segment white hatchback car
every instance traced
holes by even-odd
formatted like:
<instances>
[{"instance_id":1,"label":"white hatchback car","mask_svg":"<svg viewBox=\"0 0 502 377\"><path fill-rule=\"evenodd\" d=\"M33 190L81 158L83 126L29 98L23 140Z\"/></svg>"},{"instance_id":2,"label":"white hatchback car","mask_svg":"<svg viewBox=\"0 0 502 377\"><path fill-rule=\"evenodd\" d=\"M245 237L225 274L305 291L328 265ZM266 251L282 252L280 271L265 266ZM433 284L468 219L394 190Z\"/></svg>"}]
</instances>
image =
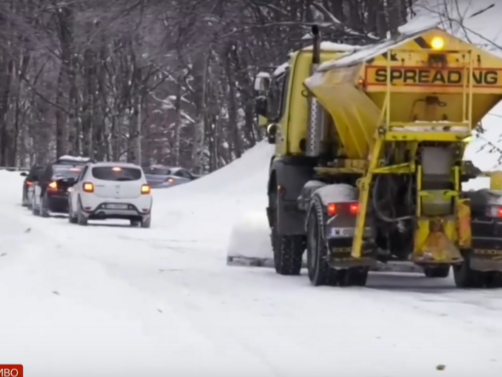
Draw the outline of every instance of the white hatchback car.
<instances>
[{"instance_id":1,"label":"white hatchback car","mask_svg":"<svg viewBox=\"0 0 502 377\"><path fill-rule=\"evenodd\" d=\"M132 226L140 226L144 228L149 228L151 224L151 214L153 201L150 187L147 183L144 173L141 167L134 164L100 162L98 163L88 163L82 170L74 185L69 190L69 222L82 225L87 225L88 220L119 219L130 220Z\"/></svg>"}]
</instances>

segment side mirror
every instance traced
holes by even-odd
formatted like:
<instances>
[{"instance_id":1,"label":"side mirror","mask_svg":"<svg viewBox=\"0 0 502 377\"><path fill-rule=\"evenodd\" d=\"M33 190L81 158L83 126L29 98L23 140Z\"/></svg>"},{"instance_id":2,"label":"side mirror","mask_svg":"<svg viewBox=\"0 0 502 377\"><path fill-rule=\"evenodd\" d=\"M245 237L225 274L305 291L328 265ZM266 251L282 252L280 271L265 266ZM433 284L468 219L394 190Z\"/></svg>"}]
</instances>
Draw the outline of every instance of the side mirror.
<instances>
[{"instance_id":1,"label":"side mirror","mask_svg":"<svg viewBox=\"0 0 502 377\"><path fill-rule=\"evenodd\" d=\"M28 175L28 173L26 172L22 172L21 171L20 176L25 177L29 176Z\"/></svg>"},{"instance_id":2,"label":"side mirror","mask_svg":"<svg viewBox=\"0 0 502 377\"><path fill-rule=\"evenodd\" d=\"M277 123L271 123L267 128L267 132L266 130L267 135L267 139L270 144L275 144L276 142L276 137L278 125Z\"/></svg>"},{"instance_id":3,"label":"side mirror","mask_svg":"<svg viewBox=\"0 0 502 377\"><path fill-rule=\"evenodd\" d=\"M270 83L271 79L270 74L269 74L265 72L259 72L255 78L254 83L254 90L261 94L266 94L268 91L270 87Z\"/></svg>"}]
</instances>

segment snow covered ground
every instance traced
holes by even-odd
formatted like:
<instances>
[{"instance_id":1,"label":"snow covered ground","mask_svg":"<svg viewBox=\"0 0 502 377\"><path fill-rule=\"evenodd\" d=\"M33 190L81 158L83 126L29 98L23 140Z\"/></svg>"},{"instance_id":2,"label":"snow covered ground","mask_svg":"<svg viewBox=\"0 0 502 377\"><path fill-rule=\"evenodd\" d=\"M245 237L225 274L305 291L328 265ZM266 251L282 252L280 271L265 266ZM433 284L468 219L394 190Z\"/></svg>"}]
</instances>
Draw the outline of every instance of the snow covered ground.
<instances>
[{"instance_id":1,"label":"snow covered ground","mask_svg":"<svg viewBox=\"0 0 502 377\"><path fill-rule=\"evenodd\" d=\"M499 291L459 291L454 288L451 279L429 280L419 275L372 275L367 288L312 288L306 277L279 277L271 269L226 267L225 258L232 223L242 214L265 207L264 189L270 146L263 143L229 166L192 184L154 193L155 209L152 229L130 228L119 223L97 223L84 227L70 224L64 219L35 217L19 205L22 179L17 173L1 172L0 223L0 363L23 363L27 375L38 377L131 376L139 374L154 376L189 376L200 374L211 376L287 376L326 375L337 372L349 377L362 375L389 377L408 375L432 376L441 373L452 376L493 375L502 372L502 324L500 317L502 298ZM436 370L438 364L447 366L443 373Z\"/></svg>"}]
</instances>

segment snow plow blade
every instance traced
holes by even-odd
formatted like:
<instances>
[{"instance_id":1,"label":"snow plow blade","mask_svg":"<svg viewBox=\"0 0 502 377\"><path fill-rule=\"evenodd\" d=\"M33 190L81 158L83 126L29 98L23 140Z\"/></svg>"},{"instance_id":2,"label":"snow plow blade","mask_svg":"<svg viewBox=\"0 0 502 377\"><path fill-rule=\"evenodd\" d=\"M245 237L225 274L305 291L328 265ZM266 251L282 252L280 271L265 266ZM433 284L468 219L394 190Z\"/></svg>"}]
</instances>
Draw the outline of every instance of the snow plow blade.
<instances>
[{"instance_id":1,"label":"snow plow blade","mask_svg":"<svg viewBox=\"0 0 502 377\"><path fill-rule=\"evenodd\" d=\"M272 268L274 267L274 263L273 259L269 258L256 258L252 257L234 256L227 256L227 265L230 266L258 267Z\"/></svg>"}]
</instances>

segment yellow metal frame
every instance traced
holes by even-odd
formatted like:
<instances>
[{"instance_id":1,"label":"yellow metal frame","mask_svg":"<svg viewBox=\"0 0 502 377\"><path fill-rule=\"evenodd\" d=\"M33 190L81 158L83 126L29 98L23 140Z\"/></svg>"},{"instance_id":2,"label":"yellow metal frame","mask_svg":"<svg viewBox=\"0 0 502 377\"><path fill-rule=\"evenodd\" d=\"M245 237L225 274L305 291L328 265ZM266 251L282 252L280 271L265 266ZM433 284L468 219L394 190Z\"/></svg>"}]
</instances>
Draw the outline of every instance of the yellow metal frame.
<instances>
[{"instance_id":1,"label":"yellow metal frame","mask_svg":"<svg viewBox=\"0 0 502 377\"><path fill-rule=\"evenodd\" d=\"M415 233L415 253L422 252L424 248L435 249L445 263L460 259L460 254L456 246L459 242L468 245L470 237L459 240L459 233L457 217L459 212L466 216L470 216L465 209L466 205L465 201L458 198L461 190L461 173L459 167L452 167L452 178L455 190L443 192L443 196L453 198L456 212L447 218L435 219L424 217L421 210L423 201L430 193L422 189L422 168L413 162L405 162L390 166L380 166L380 157L388 144L397 141L409 143L409 149L416 153L417 147L419 142L433 141L447 143L461 143L471 132L473 114L472 110L473 98L473 69L472 50L465 50L457 50L429 51L436 54L463 53L468 56L468 65L464 65L464 69L462 122L443 122L440 126L465 127L466 133L455 133L438 131L434 129L422 132L392 131L397 128L428 126L439 126L434 123L413 123L391 122L392 91L391 74L391 69L397 65L391 61L394 50L387 51L387 72L386 93L377 130L374 136L375 142L371 151L368 164L362 178L358 181L360 210L357 216L355 233L351 253L352 257L357 259L362 257L363 234L365 229L370 198L371 187L374 175L383 174L416 174L417 190L417 208L418 228ZM424 50L400 50L399 54L407 53L411 54L424 53ZM431 230L431 225L440 223L442 228L441 232ZM461 224L465 228L465 221Z\"/></svg>"}]
</instances>

